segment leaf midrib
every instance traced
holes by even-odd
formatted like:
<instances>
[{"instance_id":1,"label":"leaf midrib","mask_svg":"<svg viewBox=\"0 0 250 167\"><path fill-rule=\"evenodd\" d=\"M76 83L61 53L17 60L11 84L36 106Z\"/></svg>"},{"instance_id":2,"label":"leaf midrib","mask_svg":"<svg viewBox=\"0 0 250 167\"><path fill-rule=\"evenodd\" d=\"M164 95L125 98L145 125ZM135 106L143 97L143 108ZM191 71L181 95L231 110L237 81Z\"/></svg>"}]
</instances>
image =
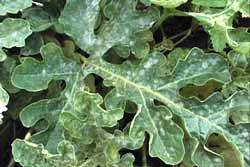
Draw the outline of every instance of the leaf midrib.
<instances>
[{"instance_id":1,"label":"leaf midrib","mask_svg":"<svg viewBox=\"0 0 250 167\"><path fill-rule=\"evenodd\" d=\"M167 155L168 155L168 159L170 156L166 150L167 150L167 149L162 139L160 133L159 135L159 131L155 123L152 119L150 119L151 125L152 123L154 130L155 128L155 134L156 132L159 137L161 144L164 148L163 151L164 149L164 156ZM151 118L152 118L151 113L150 115L149 109L145 106L147 106L146 103L146 99L145 99L143 94L141 90L139 88L138 90L143 101L143 106L145 107L147 116ZM182 160L180 160L176 162L170 161L169 158L166 162L165 160L167 159L164 159L165 162L171 165L174 165L176 163L180 163L178 162ZM150 148L151 144L151 142L149 146ZM152 138L151 141L152 143Z\"/></svg>"},{"instance_id":2,"label":"leaf midrib","mask_svg":"<svg viewBox=\"0 0 250 167\"><path fill-rule=\"evenodd\" d=\"M118 75L102 67L92 63L91 66L112 76L114 76L120 80L137 88L138 89L143 90L148 93L153 95L153 96L158 98L164 103L167 105L169 105L169 104L176 108L178 108L189 113L194 116L207 122L218 129L223 132L225 132L223 128L215 124L212 124L210 120L206 118L201 116L194 113L188 109L183 107L184 106L178 105L166 97L162 95L158 92L156 92L150 88L147 87L139 84L137 83L135 83L120 75Z\"/></svg>"}]
</instances>

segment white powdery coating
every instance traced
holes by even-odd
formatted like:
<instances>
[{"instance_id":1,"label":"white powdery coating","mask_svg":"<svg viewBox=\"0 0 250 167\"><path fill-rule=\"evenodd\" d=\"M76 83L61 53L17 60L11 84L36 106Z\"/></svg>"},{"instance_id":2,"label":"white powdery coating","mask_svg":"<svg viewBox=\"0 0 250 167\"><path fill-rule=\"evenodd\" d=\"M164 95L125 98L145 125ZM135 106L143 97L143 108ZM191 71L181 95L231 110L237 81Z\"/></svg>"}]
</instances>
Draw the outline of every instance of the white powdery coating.
<instances>
[{"instance_id":1,"label":"white powdery coating","mask_svg":"<svg viewBox=\"0 0 250 167\"><path fill-rule=\"evenodd\" d=\"M2 119L3 117L2 112L7 111L7 107L5 105L1 104L0 105L0 124L2 124Z\"/></svg>"}]
</instances>

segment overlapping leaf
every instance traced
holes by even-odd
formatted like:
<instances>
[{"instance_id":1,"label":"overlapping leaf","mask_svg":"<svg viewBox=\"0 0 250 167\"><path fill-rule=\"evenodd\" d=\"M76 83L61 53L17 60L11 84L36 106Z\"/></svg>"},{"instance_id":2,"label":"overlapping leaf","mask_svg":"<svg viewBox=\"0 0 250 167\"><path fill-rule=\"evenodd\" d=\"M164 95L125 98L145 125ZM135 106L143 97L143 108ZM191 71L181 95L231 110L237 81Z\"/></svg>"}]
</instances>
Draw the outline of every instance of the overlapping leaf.
<instances>
[{"instance_id":1,"label":"overlapping leaf","mask_svg":"<svg viewBox=\"0 0 250 167\"><path fill-rule=\"evenodd\" d=\"M45 119L48 124L46 129L34 136L34 140L43 143L46 149L48 149L51 153L55 153L58 142L63 138L61 129L62 127L58 120L60 114L67 103L72 103L72 98L75 93L76 89L83 89L80 87L81 83L81 70L80 65L64 57L62 50L59 47L52 43L49 43L41 48L41 53L43 56L43 61L39 62L33 58L25 58L22 64L17 67L14 72L12 77L12 81L15 86L19 88L34 92L46 89L48 88L48 84L53 80L64 80L67 85L64 91L60 97L53 99L48 99L36 102L25 108L22 112L20 117L23 123L26 127L31 127L35 125L39 120ZM41 127L46 127L46 124Z\"/></svg>"},{"instance_id":2,"label":"overlapping leaf","mask_svg":"<svg viewBox=\"0 0 250 167\"><path fill-rule=\"evenodd\" d=\"M52 14L51 14L43 9L44 8L38 7L32 7L23 11L22 16L24 18L30 23L32 31L35 32L43 31L47 29L51 26L52 26L55 20Z\"/></svg>"},{"instance_id":3,"label":"overlapping leaf","mask_svg":"<svg viewBox=\"0 0 250 167\"><path fill-rule=\"evenodd\" d=\"M93 143L89 145L83 144L81 141L85 139L84 135L82 138L76 139L72 139L71 137L71 140L75 145L77 155L79 162L78 161L79 166L83 167L94 166L103 166L105 167L114 166L114 167L126 165L133 167L134 156L130 154L126 154L122 156L120 156L119 151L121 148L128 148L133 149L137 148L141 146L140 143L135 140L133 140L129 138L121 132L119 131L115 131L113 135L100 128L94 128L94 126L91 130L91 134L95 136L94 139ZM69 135L71 135L70 133L72 129L69 129Z\"/></svg>"},{"instance_id":4,"label":"overlapping leaf","mask_svg":"<svg viewBox=\"0 0 250 167\"><path fill-rule=\"evenodd\" d=\"M225 83L230 82L230 75L228 66L226 62L221 56L214 54L205 54L198 49L193 49L184 61L179 61L174 70L171 76L164 75L164 66L166 62L162 55L158 53L154 53L150 55L139 65L133 65L127 62L121 66L113 65L107 63L99 59L90 59L89 72L98 74L103 77L107 86L116 86L106 97L107 107L112 108L118 105L124 104L123 100L130 100L136 103L139 108L130 128L130 135L135 138L144 137L144 130L150 134L150 155L159 157L165 162L169 164L175 164L182 160L184 152L182 145L183 133L173 122L171 123L171 115L167 114L168 108L162 108L157 112L152 110L150 106L153 99L158 100L167 105L170 111L184 119L188 131L192 136L197 137L203 145L211 133L219 133L225 136L229 141L233 142L233 135L226 130L224 130L225 126L229 124L228 120L230 112L238 107L242 107L247 113L249 103L245 101L237 100L246 98L246 94L233 97L230 103L232 107L226 108L229 103L218 99L216 94L212 99L216 99L213 104L209 102L203 103L197 101L197 106L199 103L199 110L192 106L186 106L187 101L178 94L178 90L188 84L201 85L212 79ZM164 124L169 125L170 130L158 128ZM218 114L221 114L219 126L215 121L214 117L218 118ZM171 143L172 149L167 145L171 141L178 143ZM210 112L211 118L204 114ZM173 139L168 139L168 135L175 138ZM235 100L241 103L234 103ZM170 150L175 150L174 154ZM163 142L168 140L168 143ZM174 126L171 128L171 124Z\"/></svg>"},{"instance_id":5,"label":"overlapping leaf","mask_svg":"<svg viewBox=\"0 0 250 167\"><path fill-rule=\"evenodd\" d=\"M36 102L24 108L20 115L20 119L25 127L31 127L35 126L39 132L32 136L28 141L38 144L42 144L47 151L51 154L57 154L57 146L61 141L65 139L64 134L64 128L70 132L70 135L76 139L81 139L81 143L88 145L93 143L96 136L95 129L103 127L110 127L116 125L118 120L122 118L123 114L123 110L117 109L106 111L99 106L102 102L101 96L84 92L84 87L83 82L84 76L80 65L79 65L72 60L65 58L61 49L53 43L50 43L42 47L41 52L43 56L43 61L38 61L33 58L25 58L22 64L15 69L12 79L15 86L30 91L37 91L47 89L49 83L53 80L64 80L66 83L66 87L58 98L46 99ZM30 148L32 156L42 156L40 152L36 152L34 148ZM16 147L29 147L29 143L16 143ZM16 161L21 162L21 164L30 163L18 158L17 154ZM100 161L94 162L103 165L106 158L105 156L103 164ZM50 162L43 162L45 166L49 166ZM27 83L23 83L22 78L26 78ZM83 161L82 164L89 164ZM122 159L117 162L121 163ZM94 154L93 156L98 156Z\"/></svg>"},{"instance_id":6,"label":"overlapping leaf","mask_svg":"<svg viewBox=\"0 0 250 167\"><path fill-rule=\"evenodd\" d=\"M42 35L38 33L34 33L28 37L25 42L25 48L24 46L21 50L21 54L24 55L28 56L29 55L33 55L38 54L40 53L40 49L44 43L44 41Z\"/></svg>"},{"instance_id":7,"label":"overlapping leaf","mask_svg":"<svg viewBox=\"0 0 250 167\"><path fill-rule=\"evenodd\" d=\"M0 83L2 84L3 88L4 88L10 93L16 93L20 90L18 88L14 87L12 83L11 84L11 79L12 73L16 66L17 65L17 61L15 59L8 57L4 62L0 64L0 74L1 78Z\"/></svg>"},{"instance_id":8,"label":"overlapping leaf","mask_svg":"<svg viewBox=\"0 0 250 167\"><path fill-rule=\"evenodd\" d=\"M31 6L32 4L32 0L2 0L4 1L0 1L0 16L5 15L8 13L12 13L14 14L21 10L22 10Z\"/></svg>"},{"instance_id":9,"label":"overlapping leaf","mask_svg":"<svg viewBox=\"0 0 250 167\"><path fill-rule=\"evenodd\" d=\"M238 111L242 111L248 114L250 105L247 97L249 96L247 92L240 92L225 101L221 94L216 94L210 97L207 101L202 104L198 104L201 102L195 102L187 101L187 105L184 106L196 114L196 117L191 118L189 114L185 113L179 113L186 122L186 126L190 133L198 138L206 140L208 136L214 133L221 134L225 137L228 142L233 143L235 147L239 149L241 153L239 156L241 161L237 166L245 166L249 165L249 160L243 161L248 158L246 153L250 151L248 147L242 147L243 141L247 140L248 130L246 126L243 128L239 125L236 129L229 121L230 115L234 114L237 115L242 114ZM241 133L247 133L245 138L239 138L241 135Z\"/></svg>"},{"instance_id":10,"label":"overlapping leaf","mask_svg":"<svg viewBox=\"0 0 250 167\"><path fill-rule=\"evenodd\" d=\"M249 151L249 115L250 111L249 94L250 79L249 64L249 33L247 28L242 27L236 28L233 24L240 17L250 17L248 0L189 0L140 0L70 0L62 1L58 0L34 2L32 7L32 1L11 1L7 0L0 3L0 120L3 116L1 112L9 108L8 115L14 115L13 120L20 111L19 118L25 127L30 128L31 137L27 137L23 140L17 139L13 144L13 156L15 161L26 167L36 166L41 167L65 166L72 167L121 167L138 165L138 160L130 153L123 154L124 149L129 152L133 150L143 150L145 158L149 157L156 157L162 160L165 164L189 167L246 167L250 167ZM202 25L209 35L215 52L220 52L224 56L213 53L205 53L197 48L189 49L177 48L166 56L156 51L163 51L155 43L162 39L167 39L172 27L165 26L168 16L191 16L199 20L191 23ZM185 33L181 33L169 38L174 40ZM225 54L225 48L232 49L229 53ZM197 29L192 29L194 37ZM156 23L153 28L154 34L150 28ZM171 51L175 45L171 43ZM165 12L160 17L161 10ZM86 56L85 52L89 53L90 57ZM179 41L186 39L187 35Z\"/></svg>"},{"instance_id":11,"label":"overlapping leaf","mask_svg":"<svg viewBox=\"0 0 250 167\"><path fill-rule=\"evenodd\" d=\"M100 10L99 5L100 0L88 1L72 0L68 0L65 8L62 15L59 20L62 25L63 25L65 33L73 37L79 47L88 52L92 54L97 56L101 56L109 49L115 45L122 45L129 46L131 41L135 38L136 33L150 28L159 16L159 12L155 7L151 7L146 11L137 11L135 7L136 7L136 2L132 0L124 1L121 0L117 1L111 1L104 9L104 14L108 19L108 21L104 20L102 25L95 34L95 26L97 19Z\"/></svg>"},{"instance_id":12,"label":"overlapping leaf","mask_svg":"<svg viewBox=\"0 0 250 167\"><path fill-rule=\"evenodd\" d=\"M243 17L250 17L250 12L249 7L250 9L250 5L249 1L245 0L243 0L241 4L240 5L240 12L242 13Z\"/></svg>"},{"instance_id":13,"label":"overlapping leaf","mask_svg":"<svg viewBox=\"0 0 250 167\"><path fill-rule=\"evenodd\" d=\"M120 56L124 58L128 58L130 56L130 52L131 52L138 58L142 58L146 56L150 51L150 47L148 42L153 41L153 35L151 31L144 31L136 33L133 37L132 36L129 43L127 46L119 45L115 46L114 49L116 53Z\"/></svg>"},{"instance_id":14,"label":"overlapping leaf","mask_svg":"<svg viewBox=\"0 0 250 167\"><path fill-rule=\"evenodd\" d=\"M76 167L77 162L75 153L73 145L66 141L62 141L58 146L57 151L58 149L58 154L52 154L45 150L43 146L28 142L28 141L17 140L12 144L13 150L13 155L16 161L20 163L22 166L29 167L34 166L34 164L38 167L56 167L61 166L72 167Z\"/></svg>"},{"instance_id":15,"label":"overlapping leaf","mask_svg":"<svg viewBox=\"0 0 250 167\"><path fill-rule=\"evenodd\" d=\"M21 47L25 45L25 40L32 32L30 28L30 26L28 22L22 19L16 19L8 18L6 19L0 23L0 33L1 31L0 38L0 48L4 47L8 48L15 47Z\"/></svg>"},{"instance_id":16,"label":"overlapping leaf","mask_svg":"<svg viewBox=\"0 0 250 167\"><path fill-rule=\"evenodd\" d=\"M78 92L75 96L73 100L74 106L73 104L73 109L74 111L71 110L72 106L70 107L69 107L68 111L65 109L61 116L61 120L63 123L65 128L67 129L71 132L71 136L73 136L77 138L81 138L85 140L86 140L87 145L91 143L94 137L93 134L88 134L90 133L89 129L91 129L91 126L100 127L111 127L117 124L117 120L121 119L123 115L123 111L116 109L110 111L106 111L99 106L103 102L101 97L98 95L90 94L86 92ZM84 102L84 104L81 103Z\"/></svg>"},{"instance_id":17,"label":"overlapping leaf","mask_svg":"<svg viewBox=\"0 0 250 167\"><path fill-rule=\"evenodd\" d=\"M204 10L203 12L199 13L188 12L187 14L192 16L199 20L204 27L208 32L213 45L213 47L215 51L222 52L224 48L225 49L227 44L235 50L244 54L249 54L249 33L245 32L247 31L243 29L237 29L233 28L233 20L237 12L241 11L243 6L247 5L247 1L245 0L233 1L235 0L229 0L228 2L224 1L218 1L210 3L210 1L204 1L196 0L198 1L194 1L194 3L199 3L204 6L211 5L211 7L216 7L220 6L225 8L214 13L212 13L208 10Z\"/></svg>"},{"instance_id":18,"label":"overlapping leaf","mask_svg":"<svg viewBox=\"0 0 250 167\"><path fill-rule=\"evenodd\" d=\"M232 65L233 83L228 87L233 87L231 88L232 90L234 86L237 90L237 87L248 90L249 92L250 88L250 73L249 69L250 63L249 59L250 59L247 55L239 53L235 51L232 51L228 53L228 57Z\"/></svg>"}]
</instances>

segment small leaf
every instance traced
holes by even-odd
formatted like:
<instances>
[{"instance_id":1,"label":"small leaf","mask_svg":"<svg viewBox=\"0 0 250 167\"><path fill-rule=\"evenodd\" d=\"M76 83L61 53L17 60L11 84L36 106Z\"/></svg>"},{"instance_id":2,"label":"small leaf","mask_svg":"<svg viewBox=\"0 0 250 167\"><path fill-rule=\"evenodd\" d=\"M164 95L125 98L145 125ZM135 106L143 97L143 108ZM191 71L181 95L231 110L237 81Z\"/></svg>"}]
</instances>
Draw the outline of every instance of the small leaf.
<instances>
[{"instance_id":1,"label":"small leaf","mask_svg":"<svg viewBox=\"0 0 250 167\"><path fill-rule=\"evenodd\" d=\"M9 57L1 64L0 65L0 74L1 78L0 83L2 84L3 88L7 90L10 93L16 93L20 90L18 88L14 87L12 83L11 84L11 79L12 73L14 70L17 64L17 61L14 59L10 57Z\"/></svg>"},{"instance_id":2,"label":"small leaf","mask_svg":"<svg viewBox=\"0 0 250 167\"><path fill-rule=\"evenodd\" d=\"M21 47L25 45L25 39L33 32L30 30L30 26L28 22L22 19L16 19L8 18L6 19L0 23L0 33L1 31L0 38L0 47L4 47L8 48L15 47Z\"/></svg>"},{"instance_id":3,"label":"small leaf","mask_svg":"<svg viewBox=\"0 0 250 167\"><path fill-rule=\"evenodd\" d=\"M124 58L128 58L130 54L130 50L135 56L135 57L139 58L143 58L148 54L150 50L150 46L149 46L148 42L153 41L153 36L152 32L148 31L141 31L143 32L139 32L134 35L134 39L132 36L128 45L129 46L118 45L113 48L118 55Z\"/></svg>"},{"instance_id":4,"label":"small leaf","mask_svg":"<svg viewBox=\"0 0 250 167\"><path fill-rule=\"evenodd\" d=\"M227 46L227 44L233 49L238 52L249 55L249 34L245 28L233 28L233 21L235 16L237 12L239 12L241 8L240 8L245 2L246 4L246 0L240 0L238 1L233 1L233 2L226 5L226 7L221 10L216 10L212 13L207 10L202 11L199 13L187 12L187 14L194 17L203 24L204 27L209 34L213 45L214 50L218 52L223 52L224 50ZM220 1L212 1L216 3ZM214 3L210 3L208 4L212 4ZM200 3L200 0L196 0L199 1ZM210 1L205 1L208 2Z\"/></svg>"},{"instance_id":5,"label":"small leaf","mask_svg":"<svg viewBox=\"0 0 250 167\"><path fill-rule=\"evenodd\" d=\"M249 7L250 9L250 5L249 1L245 0L240 0L241 4L240 2L240 7L239 8L241 9L239 9L242 14L243 17L250 17L250 12Z\"/></svg>"},{"instance_id":6,"label":"small leaf","mask_svg":"<svg viewBox=\"0 0 250 167\"><path fill-rule=\"evenodd\" d=\"M30 55L34 55L40 53L40 49L44 43L44 41L42 35L38 33L34 33L27 38L25 44L26 42L25 48L24 46L21 50L21 54L26 56Z\"/></svg>"},{"instance_id":7,"label":"small leaf","mask_svg":"<svg viewBox=\"0 0 250 167\"><path fill-rule=\"evenodd\" d=\"M54 19L52 15L46 11L39 7L32 7L27 9L22 12L22 17L24 18L30 23L31 29L34 32L38 32L43 31L47 29L53 25L54 21Z\"/></svg>"},{"instance_id":8,"label":"small leaf","mask_svg":"<svg viewBox=\"0 0 250 167\"><path fill-rule=\"evenodd\" d=\"M91 143L91 138L95 137L93 136L88 136L91 135L87 130L91 127L89 126L102 127L111 127L116 125L118 120L122 118L123 114L123 111L118 109L107 111L101 108L100 105L103 101L101 96L98 95L85 92L77 92L73 100L73 106L68 108L68 111L66 108L65 110L61 115L61 120L63 123L65 128L70 131L71 135L72 136L78 138L84 138L85 141L86 139L87 144ZM84 101L84 104L81 103Z\"/></svg>"},{"instance_id":9,"label":"small leaf","mask_svg":"<svg viewBox=\"0 0 250 167\"><path fill-rule=\"evenodd\" d=\"M37 167L56 167L60 166L71 167L75 167L77 163L76 156L74 152L74 147L67 141L62 141L58 146L57 151L58 149L57 154L52 154L45 150L43 146L42 145L38 145L30 142L18 139L17 138L12 145L12 150L15 161L20 163L23 167L33 166L35 163Z\"/></svg>"}]
</instances>

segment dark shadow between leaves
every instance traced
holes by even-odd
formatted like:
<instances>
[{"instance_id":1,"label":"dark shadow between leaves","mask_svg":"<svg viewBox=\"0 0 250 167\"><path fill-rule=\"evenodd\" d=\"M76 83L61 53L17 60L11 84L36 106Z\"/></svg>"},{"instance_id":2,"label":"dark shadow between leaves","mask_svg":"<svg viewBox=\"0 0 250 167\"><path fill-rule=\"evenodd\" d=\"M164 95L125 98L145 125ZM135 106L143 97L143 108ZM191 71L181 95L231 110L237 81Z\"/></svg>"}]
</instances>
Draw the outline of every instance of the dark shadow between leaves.
<instances>
[{"instance_id":1,"label":"dark shadow between leaves","mask_svg":"<svg viewBox=\"0 0 250 167\"><path fill-rule=\"evenodd\" d=\"M199 86L191 84L184 87L180 89L179 90L179 94L184 97L187 98L196 97L200 99L200 100L204 100L214 93L214 92L218 92L222 90L222 83L221 83L217 81L211 80L209 81L203 85Z\"/></svg>"},{"instance_id":2,"label":"dark shadow between leaves","mask_svg":"<svg viewBox=\"0 0 250 167\"><path fill-rule=\"evenodd\" d=\"M227 167L232 167L241 166L241 158L238 156L240 155L238 151L233 145L226 141L226 140L222 135L214 133L215 134L211 134L207 141L206 145L209 149L222 156L223 156L225 165Z\"/></svg>"},{"instance_id":3,"label":"dark shadow between leaves","mask_svg":"<svg viewBox=\"0 0 250 167\"><path fill-rule=\"evenodd\" d=\"M146 165L148 167L171 167L170 165L166 165L165 163L158 158L151 157L148 152L149 138L149 136L146 132L145 134L145 138L144 143L142 147L136 150L123 149L119 151L119 152L121 156L128 153L132 153L134 155L135 159L134 166L137 167L142 167Z\"/></svg>"}]
</instances>

